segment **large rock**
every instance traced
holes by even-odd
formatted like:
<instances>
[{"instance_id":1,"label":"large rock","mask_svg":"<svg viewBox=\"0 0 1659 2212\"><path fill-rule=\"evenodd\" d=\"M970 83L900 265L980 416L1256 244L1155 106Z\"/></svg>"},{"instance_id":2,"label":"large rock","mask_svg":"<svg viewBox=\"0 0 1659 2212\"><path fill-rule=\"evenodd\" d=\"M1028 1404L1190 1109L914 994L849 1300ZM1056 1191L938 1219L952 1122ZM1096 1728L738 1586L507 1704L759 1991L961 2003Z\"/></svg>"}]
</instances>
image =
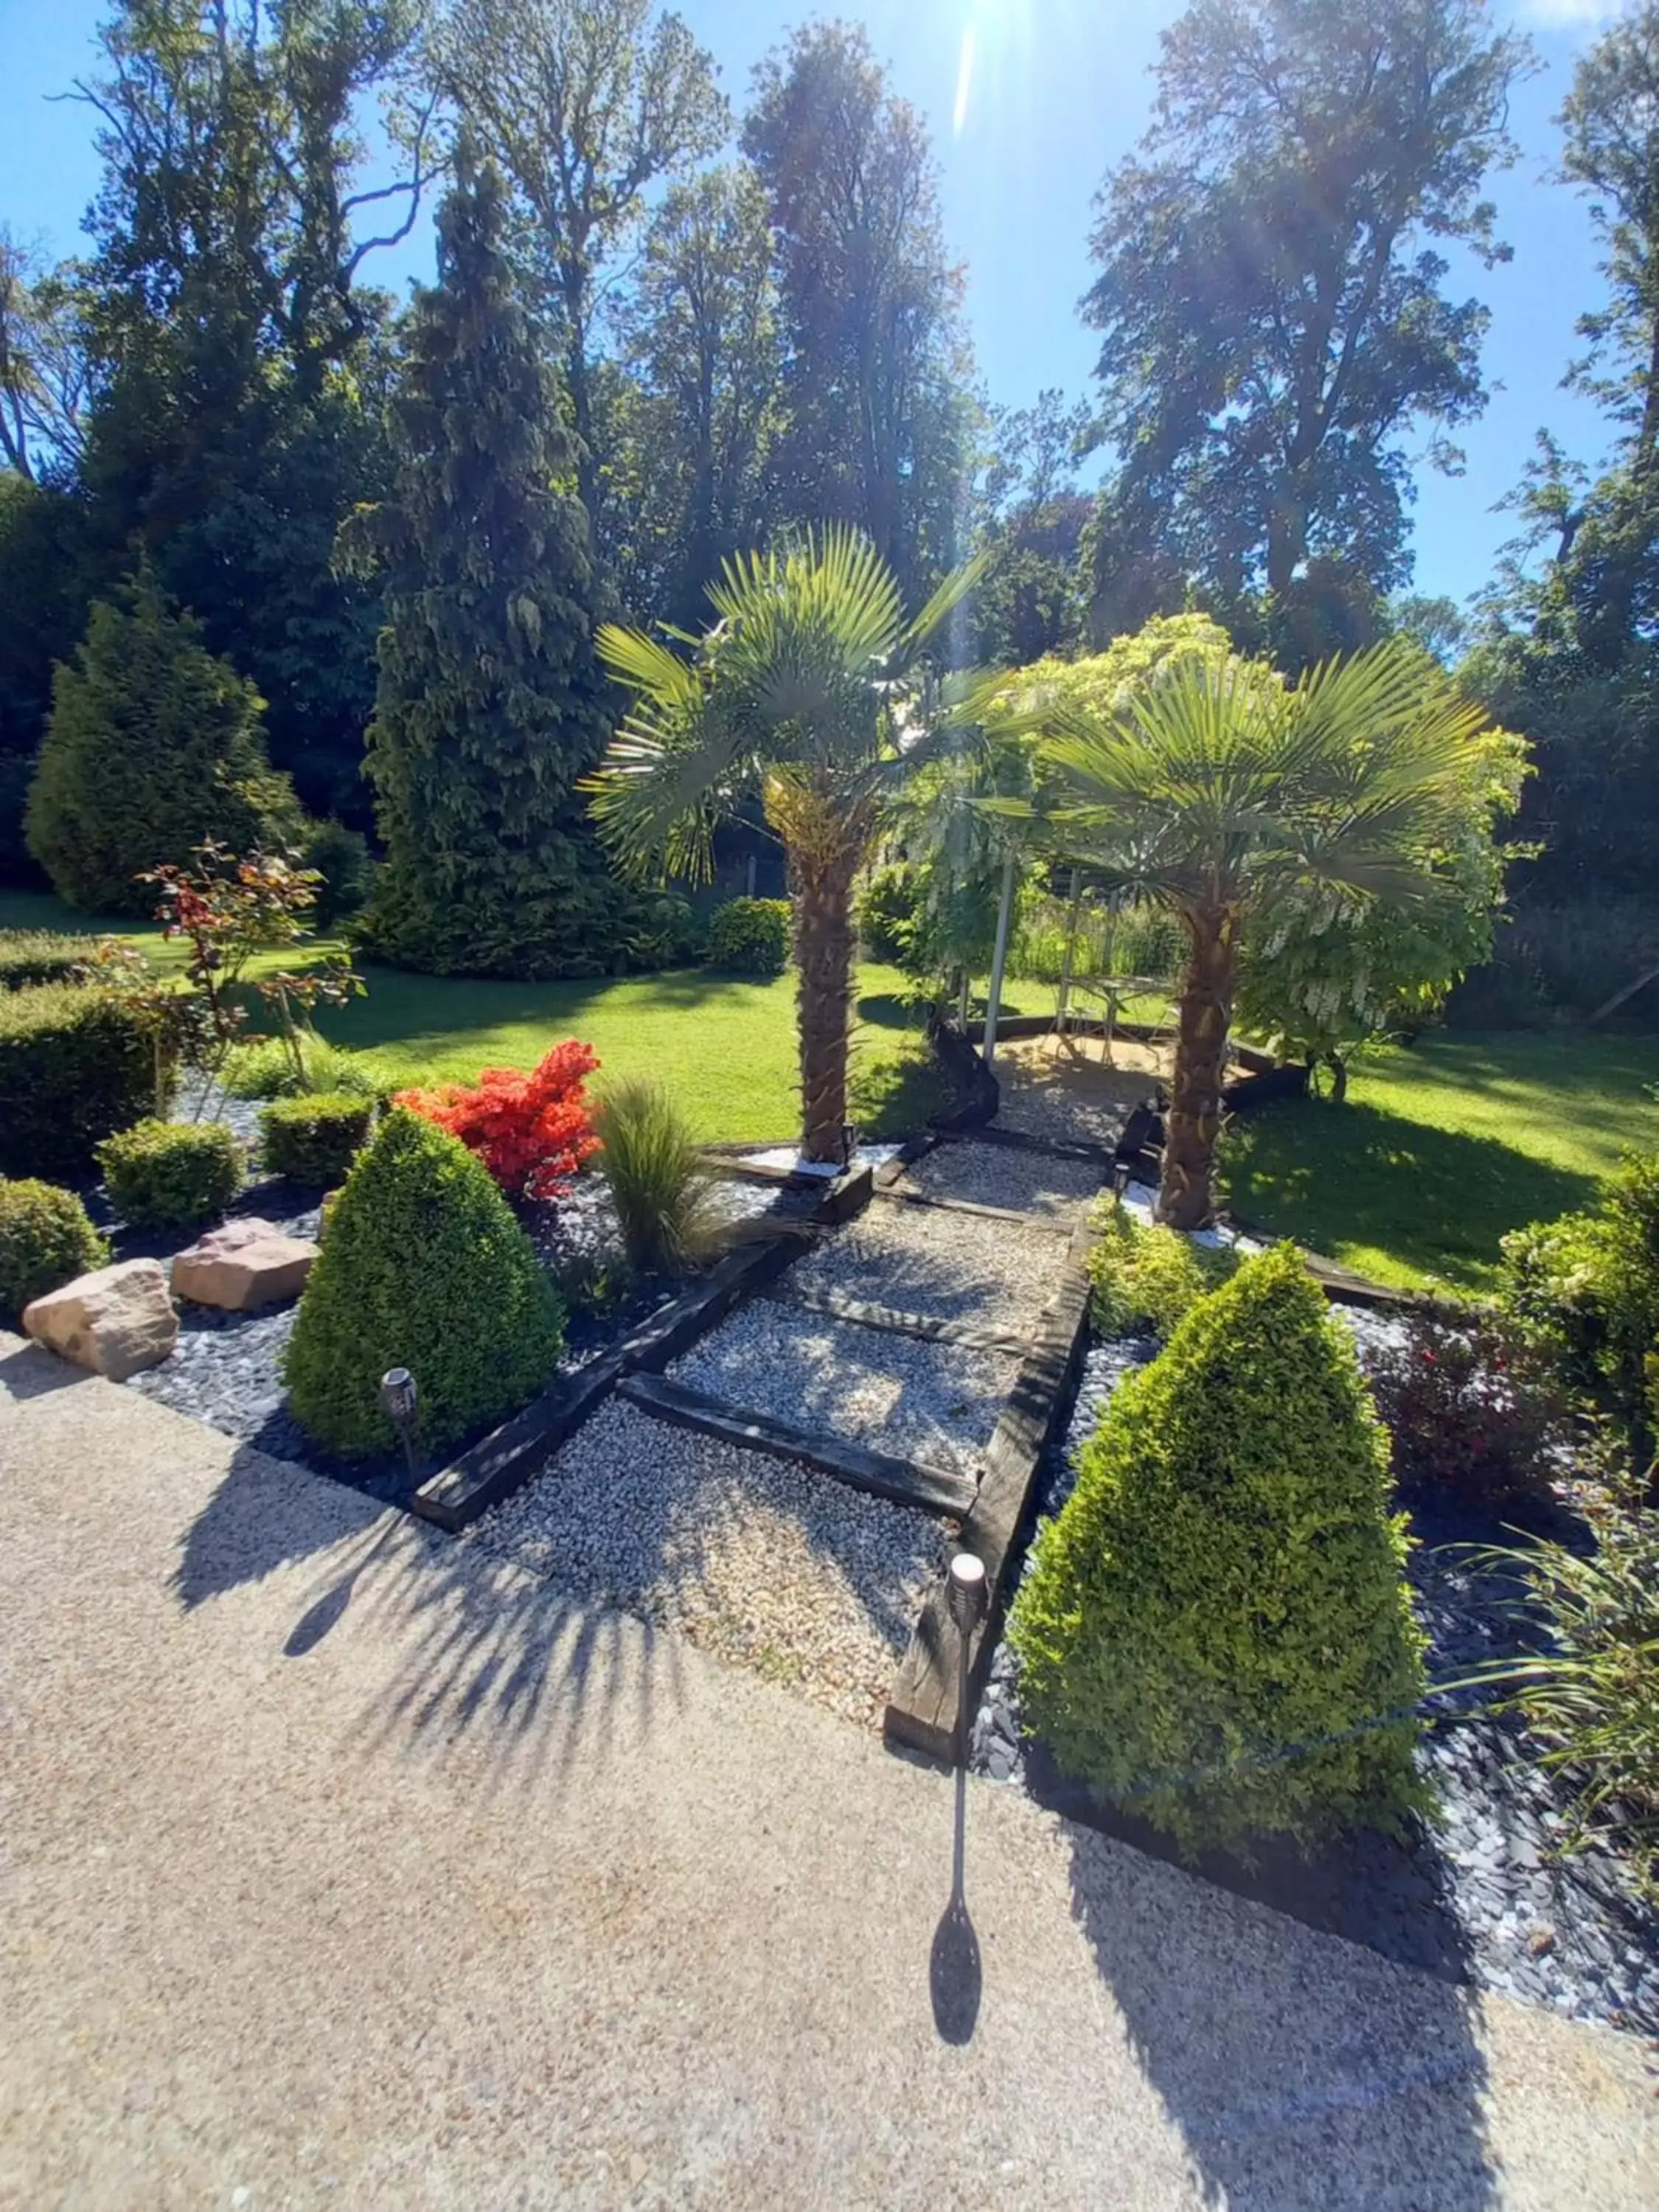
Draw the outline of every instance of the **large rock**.
<instances>
[{"instance_id":1,"label":"large rock","mask_svg":"<svg viewBox=\"0 0 1659 2212\"><path fill-rule=\"evenodd\" d=\"M303 1288L319 1250L316 1243L286 1233L267 1221L252 1218L235 1220L211 1231L175 1257L172 1273L173 1291L179 1297L235 1312L294 1299Z\"/></svg>"},{"instance_id":2,"label":"large rock","mask_svg":"<svg viewBox=\"0 0 1659 2212\"><path fill-rule=\"evenodd\" d=\"M28 1334L66 1359L118 1382L167 1358L176 1342L179 1328L161 1265L152 1258L125 1261L89 1273L31 1303L22 1312L23 1325Z\"/></svg>"}]
</instances>

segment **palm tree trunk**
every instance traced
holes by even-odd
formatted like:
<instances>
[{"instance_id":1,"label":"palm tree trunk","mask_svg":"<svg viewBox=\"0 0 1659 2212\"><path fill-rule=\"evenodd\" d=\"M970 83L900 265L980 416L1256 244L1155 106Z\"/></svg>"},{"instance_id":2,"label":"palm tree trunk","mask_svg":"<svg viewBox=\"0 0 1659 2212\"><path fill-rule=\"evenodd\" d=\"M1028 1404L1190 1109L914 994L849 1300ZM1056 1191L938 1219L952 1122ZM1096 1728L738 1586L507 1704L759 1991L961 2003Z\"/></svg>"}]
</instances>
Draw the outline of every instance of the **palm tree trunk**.
<instances>
[{"instance_id":1,"label":"palm tree trunk","mask_svg":"<svg viewBox=\"0 0 1659 2212\"><path fill-rule=\"evenodd\" d=\"M842 1154L842 1129L847 1118L848 1040L854 990L854 933L852 919L852 888L863 853L856 842L830 851L792 854L795 952L798 973L798 1021L803 1113L803 1152L809 1161L840 1163Z\"/></svg>"},{"instance_id":2,"label":"palm tree trunk","mask_svg":"<svg viewBox=\"0 0 1659 2212\"><path fill-rule=\"evenodd\" d=\"M1182 986L1170 1108L1167 1117L1158 1218L1176 1230L1189 1231L1207 1225L1213 1215L1213 1161L1221 1128L1228 1036L1235 985L1236 922L1228 910L1200 908L1182 916L1188 936L1188 956Z\"/></svg>"}]
</instances>

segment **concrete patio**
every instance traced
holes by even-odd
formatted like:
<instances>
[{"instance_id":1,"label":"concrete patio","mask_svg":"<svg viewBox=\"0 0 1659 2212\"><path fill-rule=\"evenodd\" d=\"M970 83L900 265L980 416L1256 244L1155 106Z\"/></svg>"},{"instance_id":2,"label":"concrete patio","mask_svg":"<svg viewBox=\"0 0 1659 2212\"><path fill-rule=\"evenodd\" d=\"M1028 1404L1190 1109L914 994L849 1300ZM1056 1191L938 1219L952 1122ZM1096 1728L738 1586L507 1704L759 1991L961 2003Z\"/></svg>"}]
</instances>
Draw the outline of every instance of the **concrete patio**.
<instances>
[{"instance_id":1,"label":"concrete patio","mask_svg":"<svg viewBox=\"0 0 1659 2212\"><path fill-rule=\"evenodd\" d=\"M623 1615L580 1608L543 1582L0 1336L0 2205L23 2207L1197 2207L1638 2212L1659 2197L1659 2109L1644 2046L1401 1970L976 1784L969 1790L967 1893L983 1958L983 1997L970 2041L943 2040L929 1999L929 1954L949 1889L952 1785L885 1753L874 1736Z\"/></svg>"}]
</instances>

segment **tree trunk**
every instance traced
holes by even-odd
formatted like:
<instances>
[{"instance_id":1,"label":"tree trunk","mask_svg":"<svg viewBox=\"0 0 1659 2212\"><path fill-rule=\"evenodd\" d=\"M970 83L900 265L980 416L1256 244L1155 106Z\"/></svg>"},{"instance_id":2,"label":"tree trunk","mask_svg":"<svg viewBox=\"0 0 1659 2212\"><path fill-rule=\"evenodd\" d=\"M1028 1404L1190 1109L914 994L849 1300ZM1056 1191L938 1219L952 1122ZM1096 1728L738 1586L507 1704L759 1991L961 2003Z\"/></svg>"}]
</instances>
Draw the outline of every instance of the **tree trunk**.
<instances>
[{"instance_id":1,"label":"tree trunk","mask_svg":"<svg viewBox=\"0 0 1659 2212\"><path fill-rule=\"evenodd\" d=\"M1178 1030L1158 1218L1176 1230L1191 1231L1207 1225L1213 1216L1213 1168L1223 1114L1223 1093L1236 965L1236 923L1233 916L1224 909L1200 909L1183 917L1188 938L1188 954L1181 990Z\"/></svg>"},{"instance_id":2,"label":"tree trunk","mask_svg":"<svg viewBox=\"0 0 1659 2212\"><path fill-rule=\"evenodd\" d=\"M809 1161L840 1163L842 1156L842 1129L846 1121L848 1039L854 987L854 933L852 919L852 888L862 855L861 843L851 842L836 850L793 854L795 954L798 969L798 1019L803 1112L803 1151Z\"/></svg>"}]
</instances>

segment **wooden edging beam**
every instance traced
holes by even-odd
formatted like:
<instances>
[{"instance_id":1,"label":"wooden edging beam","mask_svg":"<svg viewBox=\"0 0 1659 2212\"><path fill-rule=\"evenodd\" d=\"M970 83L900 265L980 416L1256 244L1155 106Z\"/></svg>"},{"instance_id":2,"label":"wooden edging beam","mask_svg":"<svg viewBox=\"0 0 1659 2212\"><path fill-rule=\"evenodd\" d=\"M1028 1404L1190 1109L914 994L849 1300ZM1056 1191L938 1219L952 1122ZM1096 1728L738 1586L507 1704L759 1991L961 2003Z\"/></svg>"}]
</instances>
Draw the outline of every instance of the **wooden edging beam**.
<instances>
[{"instance_id":1,"label":"wooden edging beam","mask_svg":"<svg viewBox=\"0 0 1659 2212\"><path fill-rule=\"evenodd\" d=\"M865 1448L820 1431L809 1431L778 1418L652 1375L630 1375L620 1383L618 1395L659 1419L730 1443L801 1462L854 1488L901 1504L957 1516L969 1510L976 1487L969 1478Z\"/></svg>"},{"instance_id":2,"label":"wooden edging beam","mask_svg":"<svg viewBox=\"0 0 1659 2212\"><path fill-rule=\"evenodd\" d=\"M733 1306L777 1279L823 1228L849 1219L870 1202L875 1181L868 1166L831 1182L811 1216L780 1226L770 1234L739 1244L697 1281L574 1376L561 1378L506 1422L421 1485L409 1502L412 1513L452 1533L459 1531L525 1486L630 1373L659 1371L720 1322Z\"/></svg>"},{"instance_id":3,"label":"wooden edging beam","mask_svg":"<svg viewBox=\"0 0 1659 2212\"><path fill-rule=\"evenodd\" d=\"M893 1204L959 1214L1025 1228L1035 1228L1052 1233L1062 1233L1064 1226L1027 1212L889 1188L878 1188L876 1196Z\"/></svg>"},{"instance_id":4,"label":"wooden edging beam","mask_svg":"<svg viewBox=\"0 0 1659 2212\"><path fill-rule=\"evenodd\" d=\"M1090 1284L1086 1262L1094 1236L1085 1219L1074 1231L1061 1283L1038 1324L1036 1334L993 1436L978 1492L961 1529L960 1547L976 1555L984 1565L988 1596L987 1612L970 1647L969 1699L975 1703L989 1664L1007 1595L1004 1579L1043 1454L1067 1413L1077 1383L1088 1331ZM958 1712L957 1633L951 1620L945 1577L940 1575L927 1598L898 1670L884 1716L885 1737L948 1765L955 1758Z\"/></svg>"}]
</instances>

